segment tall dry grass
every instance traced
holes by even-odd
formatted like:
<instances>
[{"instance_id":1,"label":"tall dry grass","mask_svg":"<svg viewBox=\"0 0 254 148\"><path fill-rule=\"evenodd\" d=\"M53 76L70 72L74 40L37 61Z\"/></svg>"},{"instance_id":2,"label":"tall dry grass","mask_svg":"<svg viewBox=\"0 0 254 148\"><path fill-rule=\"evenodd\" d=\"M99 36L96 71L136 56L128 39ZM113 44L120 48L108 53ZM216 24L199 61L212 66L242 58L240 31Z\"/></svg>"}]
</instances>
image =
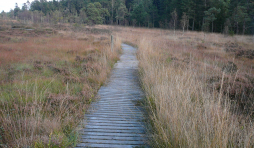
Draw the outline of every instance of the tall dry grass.
<instances>
[{"instance_id":1,"label":"tall dry grass","mask_svg":"<svg viewBox=\"0 0 254 148\"><path fill-rule=\"evenodd\" d=\"M106 34L83 33L70 31L63 31L59 30L59 34L49 35L40 35L40 37L28 37L24 35L27 32L12 30L7 30L17 36L2 33L11 40L0 43L0 104L0 147L35 147L39 148L48 147L74 147L79 138L78 131L78 125L82 120L85 112L89 105L95 98L97 91L106 79L114 63L118 60L118 56L121 50L121 38L116 38L113 52L111 52L110 43L110 36ZM27 40L19 40L15 42L11 39L16 37L25 38Z\"/></svg>"},{"instance_id":2,"label":"tall dry grass","mask_svg":"<svg viewBox=\"0 0 254 148\"><path fill-rule=\"evenodd\" d=\"M247 121L242 118L231 113L231 103L223 99L221 93L211 93L203 82L196 78L200 75L200 71L190 64L189 67L178 67L173 63L167 66L160 62L159 57L156 57L157 53L154 46L148 44L150 40L143 40L139 45L140 52L139 57L141 63L140 66L142 69L142 81L152 110L152 117L157 134L155 136L158 145L162 144L166 147L254 147L254 129L251 121ZM222 81L220 85L224 85Z\"/></svg>"},{"instance_id":3,"label":"tall dry grass","mask_svg":"<svg viewBox=\"0 0 254 148\"><path fill-rule=\"evenodd\" d=\"M232 54L224 51L226 42L232 42L240 44L247 48L252 48L253 44L248 42L253 37L238 37L227 37L217 34L207 34L204 41L203 33L189 32L183 35L179 31L175 36L171 31L136 28L121 28L120 36L126 41L136 44L139 50L138 55L140 62L140 75L142 84L145 91L150 113L153 129L153 136L152 147L254 147L254 128L252 114L249 112L245 115L237 104L238 101L232 100L228 94L232 87L227 84L232 80L235 86L238 80L246 74L253 76L252 72L248 70L248 65L254 64L252 59L241 58L237 58ZM238 67L237 73L226 73L222 71L223 67L229 61L233 61ZM219 80L210 80L215 78Z\"/></svg>"}]
</instances>

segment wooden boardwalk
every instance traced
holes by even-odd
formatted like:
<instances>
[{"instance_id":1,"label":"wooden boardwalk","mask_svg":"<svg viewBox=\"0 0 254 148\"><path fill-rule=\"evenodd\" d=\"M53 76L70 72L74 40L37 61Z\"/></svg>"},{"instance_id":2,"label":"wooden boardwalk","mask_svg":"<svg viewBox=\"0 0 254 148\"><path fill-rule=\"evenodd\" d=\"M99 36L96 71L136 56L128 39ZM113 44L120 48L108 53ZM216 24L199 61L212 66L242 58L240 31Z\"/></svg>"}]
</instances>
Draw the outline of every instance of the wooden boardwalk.
<instances>
[{"instance_id":1,"label":"wooden boardwalk","mask_svg":"<svg viewBox=\"0 0 254 148\"><path fill-rule=\"evenodd\" d=\"M96 102L92 103L87 115L85 115L85 119L84 123L85 127L82 131L81 138L81 143L76 146L79 147L99 147L120 148L147 147L146 142L146 137L144 123L142 122L144 118L143 113L141 107L134 105L142 98L143 94L138 83L138 78L137 74L138 70L138 62L136 58L136 49L128 45L124 44L122 45L123 53L119 61L115 65L108 83L100 88L98 95L101 98Z\"/></svg>"}]
</instances>

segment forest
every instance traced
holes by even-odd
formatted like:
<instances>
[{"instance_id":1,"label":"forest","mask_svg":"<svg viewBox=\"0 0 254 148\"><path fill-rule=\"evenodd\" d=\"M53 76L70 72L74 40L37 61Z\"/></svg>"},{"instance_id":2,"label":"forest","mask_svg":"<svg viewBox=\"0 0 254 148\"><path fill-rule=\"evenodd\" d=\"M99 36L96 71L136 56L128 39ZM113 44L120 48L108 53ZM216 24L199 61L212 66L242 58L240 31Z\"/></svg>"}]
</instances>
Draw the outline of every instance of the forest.
<instances>
[{"instance_id":1,"label":"forest","mask_svg":"<svg viewBox=\"0 0 254 148\"><path fill-rule=\"evenodd\" d=\"M18 19L24 22L30 20L36 23L50 23L54 24L59 23L71 23L92 25L97 24L111 24L118 25L157 28L189 30L224 33L232 35L235 34L254 34L254 0L55 0L51 1L43 0L36 0L34 1L25 3L21 6L16 5L14 9L9 12L2 12L0 17L9 17L14 19Z\"/></svg>"}]
</instances>

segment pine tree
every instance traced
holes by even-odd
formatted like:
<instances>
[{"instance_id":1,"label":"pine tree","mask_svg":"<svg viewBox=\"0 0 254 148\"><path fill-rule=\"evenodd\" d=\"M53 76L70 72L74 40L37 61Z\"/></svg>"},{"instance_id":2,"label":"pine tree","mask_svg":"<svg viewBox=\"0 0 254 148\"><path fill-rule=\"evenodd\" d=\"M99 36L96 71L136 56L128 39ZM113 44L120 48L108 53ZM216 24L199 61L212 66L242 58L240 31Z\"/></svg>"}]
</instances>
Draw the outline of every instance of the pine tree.
<instances>
[{"instance_id":1,"label":"pine tree","mask_svg":"<svg viewBox=\"0 0 254 148\"><path fill-rule=\"evenodd\" d=\"M89 25L100 24L102 23L102 20L100 12L98 8L97 9L93 3L89 3L87 6L86 12L88 19L88 23Z\"/></svg>"},{"instance_id":2,"label":"pine tree","mask_svg":"<svg viewBox=\"0 0 254 148\"><path fill-rule=\"evenodd\" d=\"M17 3L16 2L14 12L14 16L17 17L20 10L20 9Z\"/></svg>"},{"instance_id":3,"label":"pine tree","mask_svg":"<svg viewBox=\"0 0 254 148\"><path fill-rule=\"evenodd\" d=\"M116 17L118 21L119 19L119 23L117 24L123 24L124 20L125 20L125 16L127 13L127 9L124 3L121 3L117 10L117 16Z\"/></svg>"},{"instance_id":4,"label":"pine tree","mask_svg":"<svg viewBox=\"0 0 254 148\"><path fill-rule=\"evenodd\" d=\"M132 20L136 20L139 25L140 26L144 26L145 24L146 19L148 14L147 13L145 10L143 3L142 2L140 3L135 5L131 14L131 16Z\"/></svg>"},{"instance_id":5,"label":"pine tree","mask_svg":"<svg viewBox=\"0 0 254 148\"><path fill-rule=\"evenodd\" d=\"M221 8L217 9L214 7L212 8L211 8L207 11L205 11L206 18L205 16L206 23L210 24L211 22L212 24L212 30L211 30L213 33L213 22L217 19L216 16L216 15L220 13L221 9L219 9Z\"/></svg>"}]
</instances>

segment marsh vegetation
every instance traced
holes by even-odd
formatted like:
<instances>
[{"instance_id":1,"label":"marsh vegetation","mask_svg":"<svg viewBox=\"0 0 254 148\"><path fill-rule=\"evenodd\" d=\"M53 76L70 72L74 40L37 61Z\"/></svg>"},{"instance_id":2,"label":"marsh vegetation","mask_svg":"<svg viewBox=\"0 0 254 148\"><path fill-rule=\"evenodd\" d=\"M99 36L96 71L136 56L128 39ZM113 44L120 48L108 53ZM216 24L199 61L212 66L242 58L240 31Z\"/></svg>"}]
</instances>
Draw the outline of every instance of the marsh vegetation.
<instances>
[{"instance_id":1,"label":"marsh vegetation","mask_svg":"<svg viewBox=\"0 0 254 148\"><path fill-rule=\"evenodd\" d=\"M53 28L45 26L32 26L34 30L14 29L7 23L1 27L0 36L0 135L0 147L74 147L79 138L78 126L84 115L90 103L95 100L97 91L106 79L112 67L117 60L119 55L121 42L119 38L115 38L114 51L110 52L110 36L107 31L102 31L92 32L93 28L74 28L71 24L67 24L61 28Z\"/></svg>"},{"instance_id":2,"label":"marsh vegetation","mask_svg":"<svg viewBox=\"0 0 254 148\"><path fill-rule=\"evenodd\" d=\"M145 105L149 106L151 126L151 132L153 135L152 147L254 147L253 136L254 129L253 125L254 111L253 95L254 83L254 73L252 69L254 63L252 52L254 51L253 36L225 36L221 34L207 33L204 39L204 32L188 32L184 33L179 31L168 30L137 28L118 28L118 34L124 40L132 43L137 46L139 50L138 57L140 61L140 74L141 82L146 93L147 102Z\"/></svg>"}]
</instances>

